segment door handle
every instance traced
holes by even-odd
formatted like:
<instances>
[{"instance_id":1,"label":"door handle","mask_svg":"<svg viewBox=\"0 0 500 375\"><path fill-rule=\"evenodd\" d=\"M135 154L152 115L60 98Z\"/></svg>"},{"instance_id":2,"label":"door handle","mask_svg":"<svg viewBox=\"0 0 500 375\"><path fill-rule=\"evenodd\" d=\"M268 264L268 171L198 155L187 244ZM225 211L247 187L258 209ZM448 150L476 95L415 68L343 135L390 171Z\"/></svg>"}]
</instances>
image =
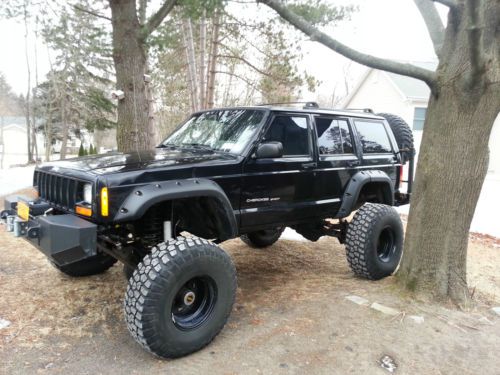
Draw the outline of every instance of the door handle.
<instances>
[{"instance_id":1,"label":"door handle","mask_svg":"<svg viewBox=\"0 0 500 375\"><path fill-rule=\"evenodd\" d=\"M311 162L309 163L303 163L302 166L304 169L312 169L317 167L317 163L315 162Z\"/></svg>"},{"instance_id":2,"label":"door handle","mask_svg":"<svg viewBox=\"0 0 500 375\"><path fill-rule=\"evenodd\" d=\"M359 165L361 163L357 160L352 160L354 161L348 161L347 164L348 167L354 167Z\"/></svg>"}]
</instances>

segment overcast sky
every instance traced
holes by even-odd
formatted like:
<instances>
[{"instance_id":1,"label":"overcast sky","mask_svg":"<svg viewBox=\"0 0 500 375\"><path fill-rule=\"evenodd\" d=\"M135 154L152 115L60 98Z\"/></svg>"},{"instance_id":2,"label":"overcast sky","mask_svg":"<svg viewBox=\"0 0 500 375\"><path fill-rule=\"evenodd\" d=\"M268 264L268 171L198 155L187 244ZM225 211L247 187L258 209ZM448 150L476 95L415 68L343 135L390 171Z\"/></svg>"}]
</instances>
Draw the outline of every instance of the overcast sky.
<instances>
[{"instance_id":1,"label":"overcast sky","mask_svg":"<svg viewBox=\"0 0 500 375\"><path fill-rule=\"evenodd\" d=\"M379 56L401 60L422 61L430 61L435 59L431 43L422 20L412 0L356 0L348 2L337 1L337 3L354 3L359 4L359 12L354 15L351 21L342 23L332 30L332 36L345 43L364 52ZM9 83L17 93L26 93L27 79L24 45L24 30L22 25L13 21L1 20L0 25L0 70L6 77ZM319 44L305 41L303 47L305 54L301 67L324 83L318 88L322 95L329 95L335 85L343 77L343 68L347 60ZM50 67L47 48L41 42L38 46L38 62L39 82ZM350 74L354 80L362 74L364 68L352 64ZM33 47L29 51L31 60L33 60ZM32 77L34 83L34 71Z\"/></svg>"}]
</instances>

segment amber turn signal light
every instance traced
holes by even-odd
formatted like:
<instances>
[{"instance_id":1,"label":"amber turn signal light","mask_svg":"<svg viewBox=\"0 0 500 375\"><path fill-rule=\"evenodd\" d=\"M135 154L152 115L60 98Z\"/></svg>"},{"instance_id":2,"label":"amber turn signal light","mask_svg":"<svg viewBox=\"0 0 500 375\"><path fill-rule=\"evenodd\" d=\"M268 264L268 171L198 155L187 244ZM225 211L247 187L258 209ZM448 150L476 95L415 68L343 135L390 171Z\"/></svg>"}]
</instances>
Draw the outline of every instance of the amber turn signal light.
<instances>
[{"instance_id":1,"label":"amber turn signal light","mask_svg":"<svg viewBox=\"0 0 500 375\"><path fill-rule=\"evenodd\" d=\"M108 196L108 191L107 187L103 187L101 190L101 216L106 217L107 217L109 213L108 208L109 203Z\"/></svg>"},{"instance_id":2,"label":"amber turn signal light","mask_svg":"<svg viewBox=\"0 0 500 375\"><path fill-rule=\"evenodd\" d=\"M80 206L76 206L75 209L77 214L83 215L84 216L88 216L88 217L92 216L92 210L89 208Z\"/></svg>"}]
</instances>

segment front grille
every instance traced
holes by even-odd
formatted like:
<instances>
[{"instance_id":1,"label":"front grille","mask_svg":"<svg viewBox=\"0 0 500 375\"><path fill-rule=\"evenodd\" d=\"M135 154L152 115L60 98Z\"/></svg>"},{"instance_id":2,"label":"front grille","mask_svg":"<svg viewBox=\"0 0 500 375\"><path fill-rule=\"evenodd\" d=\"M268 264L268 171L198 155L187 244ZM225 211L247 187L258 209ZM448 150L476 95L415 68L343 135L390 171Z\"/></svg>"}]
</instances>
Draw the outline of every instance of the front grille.
<instances>
[{"instance_id":1,"label":"front grille","mask_svg":"<svg viewBox=\"0 0 500 375\"><path fill-rule=\"evenodd\" d=\"M82 187L84 182L74 179L42 171L35 171L34 178L34 186L37 187L40 198L56 206L65 210L74 211L75 203L82 201Z\"/></svg>"}]
</instances>

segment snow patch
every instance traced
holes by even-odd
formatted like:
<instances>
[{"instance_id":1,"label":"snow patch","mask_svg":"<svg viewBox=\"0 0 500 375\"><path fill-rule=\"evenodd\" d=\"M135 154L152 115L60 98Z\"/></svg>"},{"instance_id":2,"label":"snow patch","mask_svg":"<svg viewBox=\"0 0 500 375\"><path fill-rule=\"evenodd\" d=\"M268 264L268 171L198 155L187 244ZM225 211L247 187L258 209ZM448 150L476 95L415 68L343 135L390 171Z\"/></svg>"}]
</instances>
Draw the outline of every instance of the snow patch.
<instances>
[{"instance_id":1,"label":"snow patch","mask_svg":"<svg viewBox=\"0 0 500 375\"><path fill-rule=\"evenodd\" d=\"M307 241L304 237L299 234L294 230L290 228L287 227L283 233L282 234L280 238L283 239L295 241Z\"/></svg>"},{"instance_id":2,"label":"snow patch","mask_svg":"<svg viewBox=\"0 0 500 375\"><path fill-rule=\"evenodd\" d=\"M369 301L366 299L362 297L354 295L349 295L345 297L348 300L356 304L364 306L368 306L369 305Z\"/></svg>"},{"instance_id":3,"label":"snow patch","mask_svg":"<svg viewBox=\"0 0 500 375\"><path fill-rule=\"evenodd\" d=\"M9 325L10 327L11 322L7 320L0 318L0 329L3 329L8 327Z\"/></svg>"},{"instance_id":4,"label":"snow patch","mask_svg":"<svg viewBox=\"0 0 500 375\"><path fill-rule=\"evenodd\" d=\"M400 311L397 310L393 308L382 305L376 302L372 303L369 307L384 314L389 315L395 316L400 314Z\"/></svg>"},{"instance_id":5,"label":"snow patch","mask_svg":"<svg viewBox=\"0 0 500 375\"><path fill-rule=\"evenodd\" d=\"M25 188L31 187L33 182L34 166L29 166L27 167L19 167L1 170L0 171L0 196L9 194L22 189Z\"/></svg>"}]
</instances>

